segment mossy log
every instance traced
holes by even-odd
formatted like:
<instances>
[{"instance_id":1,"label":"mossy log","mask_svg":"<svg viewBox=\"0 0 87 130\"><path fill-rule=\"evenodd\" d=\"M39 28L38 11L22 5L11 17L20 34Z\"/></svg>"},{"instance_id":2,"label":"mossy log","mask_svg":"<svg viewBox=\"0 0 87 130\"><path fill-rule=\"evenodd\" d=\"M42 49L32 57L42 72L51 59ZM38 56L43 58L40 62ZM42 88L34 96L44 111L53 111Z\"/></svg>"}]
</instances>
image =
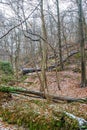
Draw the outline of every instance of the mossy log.
<instances>
[{"instance_id":1,"label":"mossy log","mask_svg":"<svg viewBox=\"0 0 87 130\"><path fill-rule=\"evenodd\" d=\"M58 100L70 102L87 102L87 98L74 98L70 97L56 96L49 94L44 94L43 92L35 91L27 90L19 87L15 88L17 87L13 87L1 86L0 89L1 92L14 93L21 94L26 96L33 95L38 96L40 98L46 99L50 99L55 102L59 101Z\"/></svg>"}]
</instances>

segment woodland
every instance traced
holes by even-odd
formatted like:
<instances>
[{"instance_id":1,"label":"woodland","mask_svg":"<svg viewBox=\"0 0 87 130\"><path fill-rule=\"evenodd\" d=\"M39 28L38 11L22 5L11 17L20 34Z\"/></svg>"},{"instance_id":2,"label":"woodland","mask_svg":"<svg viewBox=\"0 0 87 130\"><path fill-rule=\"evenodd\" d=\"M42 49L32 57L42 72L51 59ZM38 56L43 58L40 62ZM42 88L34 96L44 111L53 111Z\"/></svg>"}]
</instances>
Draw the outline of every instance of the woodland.
<instances>
[{"instance_id":1,"label":"woodland","mask_svg":"<svg viewBox=\"0 0 87 130\"><path fill-rule=\"evenodd\" d=\"M0 0L0 130L87 130L87 62L86 64L87 56L87 0Z\"/></svg>"}]
</instances>

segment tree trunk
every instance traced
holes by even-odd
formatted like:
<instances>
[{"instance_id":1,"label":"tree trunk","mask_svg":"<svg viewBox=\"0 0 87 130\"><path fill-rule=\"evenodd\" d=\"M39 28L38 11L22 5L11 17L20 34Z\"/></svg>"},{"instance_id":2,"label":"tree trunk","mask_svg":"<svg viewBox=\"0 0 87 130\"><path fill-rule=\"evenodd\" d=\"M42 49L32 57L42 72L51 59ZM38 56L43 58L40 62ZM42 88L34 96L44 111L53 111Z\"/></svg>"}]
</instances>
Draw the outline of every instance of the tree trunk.
<instances>
[{"instance_id":1,"label":"tree trunk","mask_svg":"<svg viewBox=\"0 0 87 130\"><path fill-rule=\"evenodd\" d=\"M77 102L87 102L87 98L75 98L71 97L57 96L56 94L56 96L49 94L45 94L42 92L36 91L26 90L19 87L20 88L16 87L18 88L12 87L8 87L4 86L6 87L2 86L0 88L0 92L12 93L25 94L23 95L28 96L33 95L31 96L35 95L41 98L47 99L48 98L53 101L56 102L59 100L63 101L74 102L74 101Z\"/></svg>"},{"instance_id":2,"label":"tree trunk","mask_svg":"<svg viewBox=\"0 0 87 130\"><path fill-rule=\"evenodd\" d=\"M43 54L42 59L42 67L41 71L42 69L41 75L43 87L42 86L41 91L44 91L45 93L45 87L47 90L47 80L46 75L47 61L47 42L46 44L47 40L47 34L46 30L44 17L43 10L43 0L41 0L41 14L42 28L42 36L45 40L46 41L42 41L42 56Z\"/></svg>"},{"instance_id":3,"label":"tree trunk","mask_svg":"<svg viewBox=\"0 0 87 130\"><path fill-rule=\"evenodd\" d=\"M78 0L77 2L79 11L79 36L80 42L81 56L81 87L85 87L86 85L86 70L85 57L85 52L84 41L84 37L83 24L83 15L82 4L82 0Z\"/></svg>"},{"instance_id":4,"label":"tree trunk","mask_svg":"<svg viewBox=\"0 0 87 130\"><path fill-rule=\"evenodd\" d=\"M60 61L61 69L63 69L63 64L62 57L62 53L61 40L61 33L60 20L60 15L59 6L59 2L60 1L56 0L57 4L57 15L58 21L57 25L58 31L58 41L59 49L59 53Z\"/></svg>"}]
</instances>

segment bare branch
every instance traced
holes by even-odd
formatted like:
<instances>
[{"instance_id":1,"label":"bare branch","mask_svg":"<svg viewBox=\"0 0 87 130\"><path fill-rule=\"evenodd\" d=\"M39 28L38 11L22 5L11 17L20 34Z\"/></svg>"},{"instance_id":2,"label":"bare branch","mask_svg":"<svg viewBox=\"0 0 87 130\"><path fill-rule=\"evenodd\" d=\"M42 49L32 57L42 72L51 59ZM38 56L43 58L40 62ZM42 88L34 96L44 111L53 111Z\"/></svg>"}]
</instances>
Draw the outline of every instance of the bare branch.
<instances>
[{"instance_id":1,"label":"bare branch","mask_svg":"<svg viewBox=\"0 0 87 130\"><path fill-rule=\"evenodd\" d=\"M2 36L0 38L1 39L5 37L7 35L14 29L18 27L24 23L26 22L24 21L27 21L29 18L34 12L38 7L39 6L41 2L39 2L39 3L35 8L29 15L27 18L24 19L26 20L24 20L18 24L10 29Z\"/></svg>"}]
</instances>

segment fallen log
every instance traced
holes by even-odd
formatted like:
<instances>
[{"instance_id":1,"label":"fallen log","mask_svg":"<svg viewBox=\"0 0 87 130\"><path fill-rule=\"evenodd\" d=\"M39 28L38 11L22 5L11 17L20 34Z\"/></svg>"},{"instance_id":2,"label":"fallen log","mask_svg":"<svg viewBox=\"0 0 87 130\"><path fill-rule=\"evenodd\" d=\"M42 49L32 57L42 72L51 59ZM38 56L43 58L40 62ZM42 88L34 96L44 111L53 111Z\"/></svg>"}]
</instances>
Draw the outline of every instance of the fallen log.
<instances>
[{"instance_id":1,"label":"fallen log","mask_svg":"<svg viewBox=\"0 0 87 130\"><path fill-rule=\"evenodd\" d=\"M30 73L36 72L39 71L37 72L41 71L41 68L35 69L37 68L22 68L22 74L24 75ZM75 52L75 50L71 52L68 57L67 57L63 59L63 63L64 63L72 56L80 52L76 50ZM56 64L53 65L49 66L48 66L46 70L48 71L52 70L58 66L60 66L60 63Z\"/></svg>"},{"instance_id":2,"label":"fallen log","mask_svg":"<svg viewBox=\"0 0 87 130\"><path fill-rule=\"evenodd\" d=\"M28 73L32 73L37 71L41 71L41 69L39 67L38 69L34 68L23 68L22 71L23 76L24 75Z\"/></svg>"},{"instance_id":3,"label":"fallen log","mask_svg":"<svg viewBox=\"0 0 87 130\"><path fill-rule=\"evenodd\" d=\"M78 122L80 130L86 129L85 130L87 129L87 121L85 119L81 118L78 117L70 113L66 112L64 112L65 114L73 119L76 119Z\"/></svg>"},{"instance_id":4,"label":"fallen log","mask_svg":"<svg viewBox=\"0 0 87 130\"><path fill-rule=\"evenodd\" d=\"M80 98L66 97L60 96L56 96L49 94L44 94L43 92L35 91L28 90L18 87L19 88L13 87L1 86L0 89L1 92L13 93L24 94L28 96L29 96L29 94L37 96L41 98L47 99L47 98L51 100L56 102L58 100L70 102L87 102L87 98Z\"/></svg>"}]
</instances>

